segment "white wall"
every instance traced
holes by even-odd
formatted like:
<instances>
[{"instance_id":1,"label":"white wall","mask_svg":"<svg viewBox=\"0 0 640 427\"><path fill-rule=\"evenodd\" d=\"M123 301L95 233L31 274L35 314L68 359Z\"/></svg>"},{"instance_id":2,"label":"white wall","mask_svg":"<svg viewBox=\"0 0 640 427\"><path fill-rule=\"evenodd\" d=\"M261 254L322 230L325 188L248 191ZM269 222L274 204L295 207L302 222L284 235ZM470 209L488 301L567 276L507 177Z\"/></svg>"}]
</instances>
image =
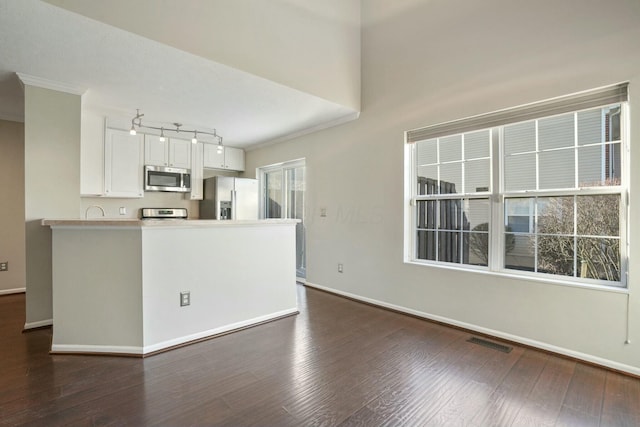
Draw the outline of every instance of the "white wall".
<instances>
[{"instance_id":1,"label":"white wall","mask_svg":"<svg viewBox=\"0 0 640 427\"><path fill-rule=\"evenodd\" d=\"M144 228L142 233L143 295L144 311L143 315L145 351L152 351L194 339L277 317L297 311L295 267L295 224L279 224L261 225L226 222L209 227L155 227ZM191 303L188 307L179 307L179 294L183 291L190 291Z\"/></svg>"},{"instance_id":2,"label":"white wall","mask_svg":"<svg viewBox=\"0 0 640 427\"><path fill-rule=\"evenodd\" d=\"M9 261L9 271L0 272L0 294L19 292L24 291L25 285L25 240L24 217L24 124L16 122L0 120L0 184L0 200L4 201L0 205L0 262Z\"/></svg>"},{"instance_id":3,"label":"white wall","mask_svg":"<svg viewBox=\"0 0 640 427\"><path fill-rule=\"evenodd\" d=\"M247 153L247 172L259 166L305 157L307 164L307 278L308 282L438 319L558 351L640 374L640 295L636 289L640 270L632 261L629 273L631 344L624 345L627 335L627 294L556 285L403 263L404 159L403 131L623 81L630 80L631 112L640 109L640 3L634 0L600 2L539 0L488 1L367 0L362 3L362 115L355 122ZM631 170L631 218L638 218L640 210L634 199L640 194L640 169ZM640 133L640 122L634 122L631 131L631 164L640 163L640 151L633 149ZM633 242L640 242L640 228L631 220L631 258L635 251ZM337 263L344 263L344 274L337 273ZM319 217L320 208L327 208L328 217Z\"/></svg>"},{"instance_id":4,"label":"white wall","mask_svg":"<svg viewBox=\"0 0 640 427\"><path fill-rule=\"evenodd\" d=\"M52 348L84 345L79 351L90 351L93 346L98 351L112 350L118 352L136 353L142 348L143 334L142 256L143 252L140 228L113 228L104 229L53 229L54 246L53 250L55 291L53 297L55 328L52 340Z\"/></svg>"},{"instance_id":5,"label":"white wall","mask_svg":"<svg viewBox=\"0 0 640 427\"><path fill-rule=\"evenodd\" d=\"M80 211L80 134L81 96L37 87L25 84L25 122L24 127L25 199L26 269L26 328L50 324L52 319L51 262L51 232L49 228L41 226L41 218L78 218Z\"/></svg>"},{"instance_id":6,"label":"white wall","mask_svg":"<svg viewBox=\"0 0 640 427\"><path fill-rule=\"evenodd\" d=\"M247 0L239 1L217 0L198 1L166 0L160 3L156 0L111 0L107 2L100 0L46 0L52 4L214 61L222 63L340 104L358 111L360 107L360 0Z\"/></svg>"}]
</instances>

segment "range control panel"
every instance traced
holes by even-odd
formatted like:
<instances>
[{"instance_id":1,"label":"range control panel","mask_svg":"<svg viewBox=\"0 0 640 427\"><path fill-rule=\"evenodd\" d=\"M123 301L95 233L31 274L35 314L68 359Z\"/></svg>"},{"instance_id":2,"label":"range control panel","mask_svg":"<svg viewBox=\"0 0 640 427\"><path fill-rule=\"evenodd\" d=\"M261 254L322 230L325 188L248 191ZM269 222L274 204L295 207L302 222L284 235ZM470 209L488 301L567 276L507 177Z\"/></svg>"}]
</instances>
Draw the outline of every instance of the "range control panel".
<instances>
[{"instance_id":1,"label":"range control panel","mask_svg":"<svg viewBox=\"0 0 640 427\"><path fill-rule=\"evenodd\" d=\"M142 208L140 215L141 219L154 219L169 218L188 219L188 214L187 209L183 208Z\"/></svg>"}]
</instances>

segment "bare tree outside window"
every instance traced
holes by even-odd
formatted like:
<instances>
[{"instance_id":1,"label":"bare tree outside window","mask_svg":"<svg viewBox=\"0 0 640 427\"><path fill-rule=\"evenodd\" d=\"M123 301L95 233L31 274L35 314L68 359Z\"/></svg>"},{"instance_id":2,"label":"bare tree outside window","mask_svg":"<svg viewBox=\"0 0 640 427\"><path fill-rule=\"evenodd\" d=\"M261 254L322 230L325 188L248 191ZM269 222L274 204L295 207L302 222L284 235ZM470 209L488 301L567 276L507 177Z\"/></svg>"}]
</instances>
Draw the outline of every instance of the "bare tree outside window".
<instances>
[{"instance_id":1,"label":"bare tree outside window","mask_svg":"<svg viewBox=\"0 0 640 427\"><path fill-rule=\"evenodd\" d=\"M469 244L469 248L472 253L482 261L479 265L488 265L489 261L489 223L480 223L471 230L476 233L470 233ZM509 253L515 248L515 236L512 234L505 234L505 253ZM505 227L505 232L509 233L512 231L510 226Z\"/></svg>"},{"instance_id":2,"label":"bare tree outside window","mask_svg":"<svg viewBox=\"0 0 640 427\"><path fill-rule=\"evenodd\" d=\"M553 274L611 281L620 281L620 267L619 210L620 196L616 194L567 197L554 197L546 198L543 208L538 216L538 225L539 235L531 237L530 243L537 251L538 271ZM576 228L574 233L574 211Z\"/></svg>"}]
</instances>

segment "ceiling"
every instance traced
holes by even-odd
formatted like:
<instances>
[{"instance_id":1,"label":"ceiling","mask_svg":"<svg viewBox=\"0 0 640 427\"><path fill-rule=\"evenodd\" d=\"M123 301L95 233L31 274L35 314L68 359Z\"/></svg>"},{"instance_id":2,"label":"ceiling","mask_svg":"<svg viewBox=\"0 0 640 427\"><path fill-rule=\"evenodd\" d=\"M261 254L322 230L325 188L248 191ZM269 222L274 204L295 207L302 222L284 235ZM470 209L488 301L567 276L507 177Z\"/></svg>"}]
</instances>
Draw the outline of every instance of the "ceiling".
<instances>
[{"instance_id":1,"label":"ceiling","mask_svg":"<svg viewBox=\"0 0 640 427\"><path fill-rule=\"evenodd\" d=\"M22 121L24 114L23 92L16 72L85 90L83 97L83 107L104 109L116 119L131 119L138 107L145 115L143 122L152 124L180 122L185 127L217 131L227 145L245 148L282 140L357 118L358 112L350 108L148 39L36 0L0 0L0 119Z\"/></svg>"}]
</instances>

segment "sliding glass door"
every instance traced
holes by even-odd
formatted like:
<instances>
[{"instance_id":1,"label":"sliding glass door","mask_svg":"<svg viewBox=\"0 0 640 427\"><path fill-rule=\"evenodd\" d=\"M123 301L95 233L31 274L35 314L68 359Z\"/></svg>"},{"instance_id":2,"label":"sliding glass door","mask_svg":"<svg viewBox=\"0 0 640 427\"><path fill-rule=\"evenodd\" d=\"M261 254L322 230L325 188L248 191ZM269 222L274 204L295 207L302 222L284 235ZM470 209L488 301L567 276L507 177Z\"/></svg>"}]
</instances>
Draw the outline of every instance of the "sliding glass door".
<instances>
[{"instance_id":1,"label":"sliding glass door","mask_svg":"<svg viewBox=\"0 0 640 427\"><path fill-rule=\"evenodd\" d=\"M305 189L305 160L298 160L259 168L259 175L261 182L262 201L261 206L262 218L289 218L302 220L296 226L296 273L298 278L306 278L305 234L304 215Z\"/></svg>"}]
</instances>

